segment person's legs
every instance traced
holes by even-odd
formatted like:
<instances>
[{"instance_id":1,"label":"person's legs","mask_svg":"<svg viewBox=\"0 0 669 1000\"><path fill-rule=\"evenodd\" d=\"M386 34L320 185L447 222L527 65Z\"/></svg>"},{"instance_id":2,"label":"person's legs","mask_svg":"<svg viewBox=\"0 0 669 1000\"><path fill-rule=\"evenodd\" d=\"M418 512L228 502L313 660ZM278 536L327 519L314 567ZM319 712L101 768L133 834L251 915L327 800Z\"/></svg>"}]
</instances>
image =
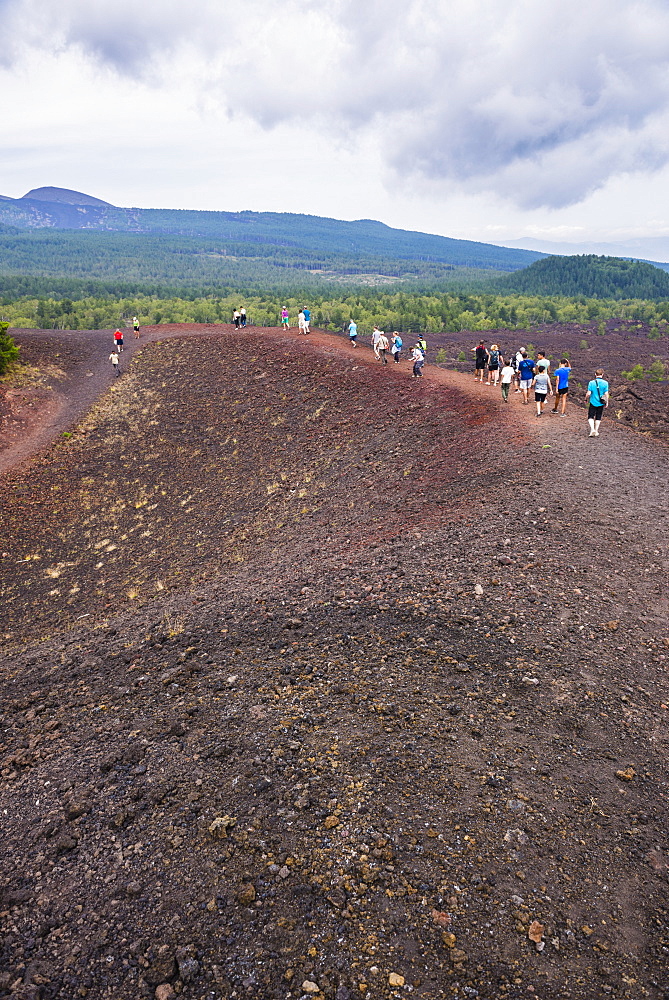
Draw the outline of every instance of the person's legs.
<instances>
[{"instance_id":1,"label":"person's legs","mask_svg":"<svg viewBox=\"0 0 669 1000\"><path fill-rule=\"evenodd\" d=\"M502 397L504 401L508 403L509 389L510 388L509 383L502 383L501 387Z\"/></svg>"},{"instance_id":2,"label":"person's legs","mask_svg":"<svg viewBox=\"0 0 669 1000\"><path fill-rule=\"evenodd\" d=\"M568 393L566 392L561 395L560 402L560 411L561 415L565 415L566 411L567 399Z\"/></svg>"}]
</instances>

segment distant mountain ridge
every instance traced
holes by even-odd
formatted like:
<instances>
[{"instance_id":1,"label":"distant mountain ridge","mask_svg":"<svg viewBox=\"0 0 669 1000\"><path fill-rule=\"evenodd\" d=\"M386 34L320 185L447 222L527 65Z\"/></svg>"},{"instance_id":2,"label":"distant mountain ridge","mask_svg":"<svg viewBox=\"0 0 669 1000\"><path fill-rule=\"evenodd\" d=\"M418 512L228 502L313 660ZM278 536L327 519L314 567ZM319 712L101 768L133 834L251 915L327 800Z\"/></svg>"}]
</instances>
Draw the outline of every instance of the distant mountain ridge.
<instances>
[{"instance_id":1,"label":"distant mountain ridge","mask_svg":"<svg viewBox=\"0 0 669 1000\"><path fill-rule=\"evenodd\" d=\"M53 187L40 187L42 188L33 189L23 196L22 201L27 200L84 206L114 207L109 203L89 195L68 189Z\"/></svg>"},{"instance_id":2,"label":"distant mountain ridge","mask_svg":"<svg viewBox=\"0 0 669 1000\"><path fill-rule=\"evenodd\" d=\"M127 208L114 206L91 196L61 188L44 187L34 189L19 199L0 198L0 224L23 230L73 230L195 238L228 242L259 244L324 254L344 254L370 258L435 262L447 267L510 271L518 270L543 257L542 253L392 228L375 220L346 221L300 214L243 211L238 213L188 210Z\"/></svg>"}]
</instances>

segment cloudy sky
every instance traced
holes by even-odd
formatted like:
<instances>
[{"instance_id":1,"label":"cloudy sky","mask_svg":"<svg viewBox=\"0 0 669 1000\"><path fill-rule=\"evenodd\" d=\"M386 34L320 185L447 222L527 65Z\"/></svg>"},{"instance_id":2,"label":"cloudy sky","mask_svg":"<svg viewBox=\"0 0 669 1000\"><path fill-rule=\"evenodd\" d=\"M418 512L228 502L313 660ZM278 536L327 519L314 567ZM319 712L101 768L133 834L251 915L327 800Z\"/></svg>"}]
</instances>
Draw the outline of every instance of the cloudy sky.
<instances>
[{"instance_id":1,"label":"cloudy sky","mask_svg":"<svg viewBox=\"0 0 669 1000\"><path fill-rule=\"evenodd\" d=\"M0 194L17 197L42 184L73 188L125 206L302 212L348 219L374 217L394 226L494 242L529 236L555 240L609 240L635 236L669 236L669 4L664 0L218 0L0 0L2 143Z\"/></svg>"}]
</instances>

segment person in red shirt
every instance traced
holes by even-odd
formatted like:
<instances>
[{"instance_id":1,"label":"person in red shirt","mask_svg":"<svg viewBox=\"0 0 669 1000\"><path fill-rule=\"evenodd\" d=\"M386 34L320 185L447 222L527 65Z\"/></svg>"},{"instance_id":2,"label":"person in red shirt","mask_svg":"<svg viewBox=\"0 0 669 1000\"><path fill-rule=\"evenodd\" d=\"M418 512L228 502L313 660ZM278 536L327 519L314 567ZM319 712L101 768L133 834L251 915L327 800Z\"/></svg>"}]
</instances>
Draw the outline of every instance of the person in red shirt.
<instances>
[{"instance_id":1,"label":"person in red shirt","mask_svg":"<svg viewBox=\"0 0 669 1000\"><path fill-rule=\"evenodd\" d=\"M123 334L120 329L116 329L114 336L115 345L119 352L123 352Z\"/></svg>"}]
</instances>

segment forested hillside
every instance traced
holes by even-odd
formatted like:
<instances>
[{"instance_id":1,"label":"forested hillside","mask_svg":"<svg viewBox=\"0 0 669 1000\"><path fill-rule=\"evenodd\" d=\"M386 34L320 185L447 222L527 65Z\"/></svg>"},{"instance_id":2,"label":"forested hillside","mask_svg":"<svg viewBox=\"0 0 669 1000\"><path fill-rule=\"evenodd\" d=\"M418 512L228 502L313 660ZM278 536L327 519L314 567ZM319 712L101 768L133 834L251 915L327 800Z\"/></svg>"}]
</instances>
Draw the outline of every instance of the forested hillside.
<instances>
[{"instance_id":1,"label":"forested hillside","mask_svg":"<svg viewBox=\"0 0 669 1000\"><path fill-rule=\"evenodd\" d=\"M545 295L584 296L603 299L644 299L657 300L669 298L669 275L663 270L648 263L628 261L620 258L590 255L578 256L553 256L537 261L522 271L499 279L498 284L499 289L534 295Z\"/></svg>"},{"instance_id":2,"label":"forested hillside","mask_svg":"<svg viewBox=\"0 0 669 1000\"><path fill-rule=\"evenodd\" d=\"M190 211L186 210L121 208L103 204L75 204L58 200L54 193L47 202L26 197L21 199L0 199L0 224L22 230L67 230L103 233L121 233L162 237L183 237L215 242L217 252L239 254L231 245L248 244L257 247L285 248L299 256L317 259L341 255L356 259L364 258L419 261L452 266L510 271L522 268L543 256L539 252L499 247L493 245L392 228L374 220L343 221L315 216L281 213ZM81 199L96 200L74 192L68 193ZM58 193L60 189L42 189Z\"/></svg>"},{"instance_id":3,"label":"forested hillside","mask_svg":"<svg viewBox=\"0 0 669 1000\"><path fill-rule=\"evenodd\" d=\"M183 293L220 291L221 287L270 288L313 287L319 283L364 282L372 284L395 282L449 282L494 277L498 272L470 270L436 261L393 258L348 252L320 251L249 242L226 242L201 238L45 229L27 232L11 227L0 227L0 291L5 290L7 277L27 276L71 279L146 288L179 290Z\"/></svg>"}]
</instances>

